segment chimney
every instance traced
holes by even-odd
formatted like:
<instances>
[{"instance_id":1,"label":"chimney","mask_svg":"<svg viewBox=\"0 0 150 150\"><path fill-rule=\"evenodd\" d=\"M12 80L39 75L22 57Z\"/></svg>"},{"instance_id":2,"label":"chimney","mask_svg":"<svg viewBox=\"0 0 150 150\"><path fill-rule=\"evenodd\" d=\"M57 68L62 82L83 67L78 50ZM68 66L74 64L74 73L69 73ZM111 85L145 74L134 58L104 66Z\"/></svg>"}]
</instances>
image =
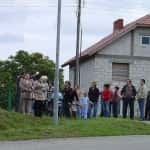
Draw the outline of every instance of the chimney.
<instances>
[{"instance_id":1,"label":"chimney","mask_svg":"<svg viewBox=\"0 0 150 150\"><path fill-rule=\"evenodd\" d=\"M123 19L119 19L114 22L113 30L114 32L122 30L124 27L124 20Z\"/></svg>"}]
</instances>

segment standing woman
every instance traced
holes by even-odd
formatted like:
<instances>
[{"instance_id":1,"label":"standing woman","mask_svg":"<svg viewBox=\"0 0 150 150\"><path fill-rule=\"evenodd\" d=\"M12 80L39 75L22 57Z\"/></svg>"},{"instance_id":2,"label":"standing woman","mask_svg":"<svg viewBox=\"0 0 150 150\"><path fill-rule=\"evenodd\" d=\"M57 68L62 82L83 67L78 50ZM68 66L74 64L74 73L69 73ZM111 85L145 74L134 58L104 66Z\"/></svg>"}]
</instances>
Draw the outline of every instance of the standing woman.
<instances>
[{"instance_id":1,"label":"standing woman","mask_svg":"<svg viewBox=\"0 0 150 150\"><path fill-rule=\"evenodd\" d=\"M77 94L79 100L80 100L81 97L83 92L81 90L79 86L77 86L76 88L75 86L75 91ZM78 100L77 104L76 108L77 106L77 117L81 118L81 110L80 103Z\"/></svg>"},{"instance_id":2,"label":"standing woman","mask_svg":"<svg viewBox=\"0 0 150 150\"><path fill-rule=\"evenodd\" d=\"M48 81L48 77L46 76L42 76L40 80L41 80L41 82L43 85L42 90L43 94L42 97L43 95L42 101L43 99L43 112L46 112L46 102L48 99L48 94L49 88Z\"/></svg>"},{"instance_id":3,"label":"standing woman","mask_svg":"<svg viewBox=\"0 0 150 150\"><path fill-rule=\"evenodd\" d=\"M34 82L34 92L35 102L34 106L35 112L35 116L42 117L43 112L44 104L47 98L48 87L47 78L44 76L42 76L42 77Z\"/></svg>"},{"instance_id":4,"label":"standing woman","mask_svg":"<svg viewBox=\"0 0 150 150\"><path fill-rule=\"evenodd\" d=\"M113 117L117 118L118 116L118 111L119 107L118 109L121 98L121 96L119 92L119 87L117 86L116 85L115 90L113 93L112 100L112 105Z\"/></svg>"},{"instance_id":5,"label":"standing woman","mask_svg":"<svg viewBox=\"0 0 150 150\"><path fill-rule=\"evenodd\" d=\"M25 78L21 78L20 81L19 85L21 93L21 101L20 99L21 103L21 112L24 114L31 114L32 112L32 92L33 88L32 83L32 79L31 81L30 76L31 75L27 74L23 77Z\"/></svg>"},{"instance_id":6,"label":"standing woman","mask_svg":"<svg viewBox=\"0 0 150 150\"><path fill-rule=\"evenodd\" d=\"M79 101L79 99L77 93L74 89L71 88L71 84L70 81L65 81L64 89L63 94L64 98L63 100L63 104L64 116L67 117L77 117L72 115L76 115L74 113L76 110L76 106L75 101Z\"/></svg>"}]
</instances>

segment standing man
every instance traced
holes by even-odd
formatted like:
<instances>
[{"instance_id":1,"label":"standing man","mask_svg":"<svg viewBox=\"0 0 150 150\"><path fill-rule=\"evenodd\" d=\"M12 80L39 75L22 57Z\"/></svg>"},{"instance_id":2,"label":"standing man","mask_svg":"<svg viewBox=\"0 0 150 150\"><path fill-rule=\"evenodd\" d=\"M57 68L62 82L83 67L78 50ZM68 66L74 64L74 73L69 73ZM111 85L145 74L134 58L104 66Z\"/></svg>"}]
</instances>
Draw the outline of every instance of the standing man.
<instances>
[{"instance_id":1,"label":"standing man","mask_svg":"<svg viewBox=\"0 0 150 150\"><path fill-rule=\"evenodd\" d=\"M70 81L65 81L64 89L63 94L64 97L63 102L63 106L64 116L67 117L77 117L73 115L75 115L72 110L73 105L75 108L76 106L77 105L73 103L76 101L78 102L79 100L77 93L74 89L71 88L71 84Z\"/></svg>"},{"instance_id":2,"label":"standing man","mask_svg":"<svg viewBox=\"0 0 150 150\"><path fill-rule=\"evenodd\" d=\"M123 98L123 118L126 118L127 116L127 112L128 106L129 104L130 112L130 118L133 119L134 119L134 102L136 94L136 90L134 86L133 85L131 80L127 80L127 83L123 88L121 92L121 94Z\"/></svg>"},{"instance_id":3,"label":"standing man","mask_svg":"<svg viewBox=\"0 0 150 150\"><path fill-rule=\"evenodd\" d=\"M145 84L145 80L143 79L141 79L140 82L140 86L137 92L137 98L139 106L140 114L140 119L143 120L144 120L144 113L145 103L147 95L147 88Z\"/></svg>"},{"instance_id":4,"label":"standing man","mask_svg":"<svg viewBox=\"0 0 150 150\"><path fill-rule=\"evenodd\" d=\"M91 87L89 89L88 96L90 101L88 113L88 118L91 118L92 114L92 108L93 110L93 117L96 117L97 115L98 104L99 98L100 93L98 87L97 89L97 85L95 81L93 81Z\"/></svg>"}]
</instances>

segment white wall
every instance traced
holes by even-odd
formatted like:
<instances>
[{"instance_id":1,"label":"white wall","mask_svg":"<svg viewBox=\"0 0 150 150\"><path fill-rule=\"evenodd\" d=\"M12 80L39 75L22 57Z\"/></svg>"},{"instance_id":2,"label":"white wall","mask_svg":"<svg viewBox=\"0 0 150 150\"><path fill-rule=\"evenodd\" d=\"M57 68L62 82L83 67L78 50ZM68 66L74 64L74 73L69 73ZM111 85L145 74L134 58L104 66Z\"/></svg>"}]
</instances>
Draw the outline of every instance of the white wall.
<instances>
[{"instance_id":1,"label":"white wall","mask_svg":"<svg viewBox=\"0 0 150 150\"><path fill-rule=\"evenodd\" d=\"M80 87L84 90L87 91L90 86L92 81L95 80L95 74L94 76L95 71L94 73L95 67L95 63L94 65L95 59L93 58L91 59L90 59L80 64L80 79L81 83ZM72 67L73 68L70 68L69 75L69 79L71 82L73 87L74 85L74 67Z\"/></svg>"},{"instance_id":2,"label":"white wall","mask_svg":"<svg viewBox=\"0 0 150 150\"><path fill-rule=\"evenodd\" d=\"M101 51L98 54L95 58L93 57L85 62L81 64L81 88L85 89L87 90L90 85L91 81L95 80L98 81L98 85L100 89L103 88L104 83L110 83L114 85L118 85L122 86L126 83L120 82L112 81L112 62L125 63L129 63L130 65L130 78L134 80L132 81L137 85L139 84L139 80L142 78L146 79L148 83L149 88L150 86L150 61L143 60L137 59L137 60L129 58L114 58L109 56L113 55L130 56L131 52L131 33L128 33L128 34L124 36L105 48ZM150 47L142 47L140 41L140 35L146 34L150 34L150 29L143 28L139 28L134 31L134 40L133 38L134 44L133 43L134 51L134 56L143 56L150 57ZM70 73L70 80L73 80L74 76L73 70L71 68ZM108 57L104 57L100 56L101 54L106 55L108 55Z\"/></svg>"},{"instance_id":3,"label":"white wall","mask_svg":"<svg viewBox=\"0 0 150 150\"><path fill-rule=\"evenodd\" d=\"M129 34L125 35L111 44L107 46L101 51L100 50L99 54L103 54L108 55L106 54L111 55L125 55L129 56L131 51L131 33L127 33Z\"/></svg>"},{"instance_id":4,"label":"white wall","mask_svg":"<svg viewBox=\"0 0 150 150\"><path fill-rule=\"evenodd\" d=\"M135 37L134 35L134 56L143 56L150 57L150 45L146 46L142 46L141 41L140 42L141 38L140 40L141 35L150 35L150 28L137 28L134 33Z\"/></svg>"},{"instance_id":5,"label":"white wall","mask_svg":"<svg viewBox=\"0 0 150 150\"><path fill-rule=\"evenodd\" d=\"M131 64L130 69L130 77L133 81L136 87L140 86L139 85L139 80L143 78L145 79L148 87L150 90L150 59L149 61L147 60L148 61L144 60L136 60Z\"/></svg>"},{"instance_id":6,"label":"white wall","mask_svg":"<svg viewBox=\"0 0 150 150\"><path fill-rule=\"evenodd\" d=\"M80 65L80 77L81 85L80 85L83 90L87 91L90 86L92 81L95 80L95 71L94 73L95 69L95 63L94 65L95 59L93 58L85 62Z\"/></svg>"}]
</instances>

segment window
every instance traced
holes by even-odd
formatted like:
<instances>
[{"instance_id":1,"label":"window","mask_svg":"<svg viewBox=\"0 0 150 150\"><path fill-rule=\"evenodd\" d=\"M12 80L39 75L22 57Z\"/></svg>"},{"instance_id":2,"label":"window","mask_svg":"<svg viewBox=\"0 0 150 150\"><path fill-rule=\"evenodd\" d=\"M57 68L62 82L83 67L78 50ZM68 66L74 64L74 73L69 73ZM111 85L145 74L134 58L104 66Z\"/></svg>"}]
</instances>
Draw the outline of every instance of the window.
<instances>
[{"instance_id":1,"label":"window","mask_svg":"<svg viewBox=\"0 0 150 150\"><path fill-rule=\"evenodd\" d=\"M142 35L141 40L142 45L150 45L150 36L143 36Z\"/></svg>"},{"instance_id":2,"label":"window","mask_svg":"<svg viewBox=\"0 0 150 150\"><path fill-rule=\"evenodd\" d=\"M123 63L113 63L112 66L112 80L115 81L127 81L125 80L129 79L129 64Z\"/></svg>"}]
</instances>

